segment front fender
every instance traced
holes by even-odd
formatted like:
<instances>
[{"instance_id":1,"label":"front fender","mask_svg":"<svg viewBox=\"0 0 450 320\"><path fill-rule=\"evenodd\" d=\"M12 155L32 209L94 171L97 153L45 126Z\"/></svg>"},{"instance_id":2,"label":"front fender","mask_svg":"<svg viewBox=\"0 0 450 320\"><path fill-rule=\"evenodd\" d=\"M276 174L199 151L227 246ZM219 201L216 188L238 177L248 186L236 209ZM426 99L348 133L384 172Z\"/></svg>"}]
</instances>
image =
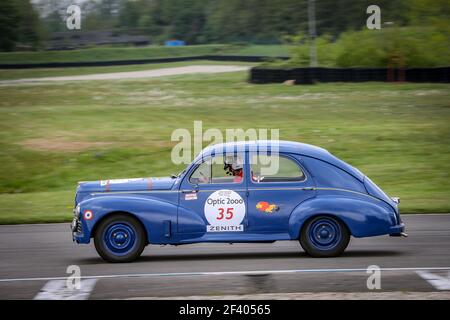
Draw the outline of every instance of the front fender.
<instances>
[{"instance_id":1,"label":"front fender","mask_svg":"<svg viewBox=\"0 0 450 320\"><path fill-rule=\"evenodd\" d=\"M305 201L295 208L289 219L289 233L292 239L298 239L300 234L301 229L305 221L314 216L321 215L329 215L337 217L346 224L351 234L355 237L365 237L374 236L392 233L392 228L396 223L395 218L395 214L390 206L379 200L363 195L359 195L355 193L355 195L347 195L343 194L337 195L318 195L314 198Z\"/></svg>"},{"instance_id":2,"label":"front fender","mask_svg":"<svg viewBox=\"0 0 450 320\"><path fill-rule=\"evenodd\" d=\"M170 230L174 230L177 220L177 206L169 202L162 201L159 199L149 197L129 196L99 196L101 197L91 198L83 201L79 204L81 213L80 217L83 232L76 240L80 243L88 243L93 236L92 232L97 224L107 215L116 212L125 212L131 214L142 223L147 233L147 238L150 243L168 243L173 236ZM85 220L83 214L86 210L90 210L93 214L90 220Z\"/></svg>"}]
</instances>

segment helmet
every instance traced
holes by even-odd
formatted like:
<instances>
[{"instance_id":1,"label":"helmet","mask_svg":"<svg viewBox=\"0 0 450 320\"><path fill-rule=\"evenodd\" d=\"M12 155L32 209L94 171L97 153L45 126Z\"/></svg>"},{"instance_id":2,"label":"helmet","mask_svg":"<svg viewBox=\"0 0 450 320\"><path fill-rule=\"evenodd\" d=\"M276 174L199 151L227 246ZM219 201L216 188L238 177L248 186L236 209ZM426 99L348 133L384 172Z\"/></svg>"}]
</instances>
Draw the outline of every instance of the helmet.
<instances>
[{"instance_id":1,"label":"helmet","mask_svg":"<svg viewBox=\"0 0 450 320\"><path fill-rule=\"evenodd\" d=\"M243 164L241 163L236 162L231 164L231 168L234 170L238 170L243 169Z\"/></svg>"},{"instance_id":2,"label":"helmet","mask_svg":"<svg viewBox=\"0 0 450 320\"><path fill-rule=\"evenodd\" d=\"M243 162L241 157L233 155L234 156L226 156L224 160L224 170L228 172L226 173L230 175L235 175L235 172L243 169Z\"/></svg>"}]
</instances>

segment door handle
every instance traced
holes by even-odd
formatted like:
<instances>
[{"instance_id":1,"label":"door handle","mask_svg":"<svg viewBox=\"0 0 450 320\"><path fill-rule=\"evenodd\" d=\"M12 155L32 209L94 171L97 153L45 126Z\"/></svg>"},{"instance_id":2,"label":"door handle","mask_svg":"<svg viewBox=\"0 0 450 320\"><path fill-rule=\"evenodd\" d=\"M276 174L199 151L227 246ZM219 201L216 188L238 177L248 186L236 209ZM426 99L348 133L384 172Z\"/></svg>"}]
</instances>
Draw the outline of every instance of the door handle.
<instances>
[{"instance_id":1,"label":"door handle","mask_svg":"<svg viewBox=\"0 0 450 320\"><path fill-rule=\"evenodd\" d=\"M305 187L301 189L307 191L312 191L316 189L313 187Z\"/></svg>"},{"instance_id":2,"label":"door handle","mask_svg":"<svg viewBox=\"0 0 450 320\"><path fill-rule=\"evenodd\" d=\"M196 193L199 191L195 189L185 189L180 191L183 193Z\"/></svg>"},{"instance_id":3,"label":"door handle","mask_svg":"<svg viewBox=\"0 0 450 320\"><path fill-rule=\"evenodd\" d=\"M196 184L194 187L194 189L184 189L180 191L183 193L198 193L199 189L199 186Z\"/></svg>"}]
</instances>

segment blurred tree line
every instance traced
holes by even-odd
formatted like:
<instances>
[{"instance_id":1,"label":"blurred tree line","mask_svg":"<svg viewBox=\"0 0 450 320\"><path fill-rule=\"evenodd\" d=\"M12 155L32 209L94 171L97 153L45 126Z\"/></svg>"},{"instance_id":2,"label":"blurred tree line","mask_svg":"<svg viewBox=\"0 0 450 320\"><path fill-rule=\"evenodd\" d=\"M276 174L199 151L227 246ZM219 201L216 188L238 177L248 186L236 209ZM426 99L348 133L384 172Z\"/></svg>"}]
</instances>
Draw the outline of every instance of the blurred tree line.
<instances>
[{"instance_id":1,"label":"blurred tree line","mask_svg":"<svg viewBox=\"0 0 450 320\"><path fill-rule=\"evenodd\" d=\"M14 49L29 48L37 48L43 35L43 27L38 13L30 2L29 0L9 0L0 2L0 50L6 51L10 51Z\"/></svg>"},{"instance_id":2,"label":"blurred tree line","mask_svg":"<svg viewBox=\"0 0 450 320\"><path fill-rule=\"evenodd\" d=\"M67 7L71 4L79 4L82 11L82 31L111 30L121 30L137 32L148 35L153 43L158 44L170 39L179 39L191 44L220 43L246 43L267 44L288 43L297 45L293 60L298 64L307 64L309 57L307 53L308 37L308 18L307 14L308 0L32 0L33 5L27 0L9 0L0 2L0 50L10 50L26 48L40 48L41 43L53 32L67 31L65 21ZM316 17L319 63L323 65L347 65L362 60L376 61L376 65L387 62L390 49L398 51L413 50L415 56L410 62L425 54L425 64L434 63L431 56L437 52L425 52L437 47L438 52L448 52L449 40L449 32L450 0L376 0L376 4L381 8L382 30L366 30L366 8L375 2L371 0L316 0ZM389 46L398 48L387 48L384 53L380 53L380 42L384 47Z\"/></svg>"},{"instance_id":3,"label":"blurred tree line","mask_svg":"<svg viewBox=\"0 0 450 320\"><path fill-rule=\"evenodd\" d=\"M91 14L87 17L86 28L90 30L103 28L142 29L154 39L159 42L172 38L179 38L191 44L210 43L236 43L243 42L247 43L270 44L280 43L283 36L295 34L302 30L307 30L308 22L307 12L308 0L103 0L98 2ZM338 36L343 31L353 29L359 29L364 26L367 17L366 8L374 1L366 0L316 0L316 10L317 30L319 34L328 33ZM386 18L391 19L403 24L406 20L403 10L408 0L377 0L379 4L386 13ZM98 14L105 11L111 13L107 18L107 23L105 24L106 15Z\"/></svg>"},{"instance_id":4,"label":"blurred tree line","mask_svg":"<svg viewBox=\"0 0 450 320\"><path fill-rule=\"evenodd\" d=\"M425 67L450 66L450 0L408 0L408 2L398 3L398 8L402 8L403 16L398 19L385 14L386 10L381 9L382 26L380 30L370 30L366 28L352 29L342 32L335 38L332 33L322 33L316 40L317 53L319 66L338 67L352 67L356 66L365 67ZM308 36L301 32L293 36L287 36L287 40L297 44L291 52L291 59L287 61L276 61L270 65L279 66L309 66L309 49L310 40Z\"/></svg>"}]
</instances>

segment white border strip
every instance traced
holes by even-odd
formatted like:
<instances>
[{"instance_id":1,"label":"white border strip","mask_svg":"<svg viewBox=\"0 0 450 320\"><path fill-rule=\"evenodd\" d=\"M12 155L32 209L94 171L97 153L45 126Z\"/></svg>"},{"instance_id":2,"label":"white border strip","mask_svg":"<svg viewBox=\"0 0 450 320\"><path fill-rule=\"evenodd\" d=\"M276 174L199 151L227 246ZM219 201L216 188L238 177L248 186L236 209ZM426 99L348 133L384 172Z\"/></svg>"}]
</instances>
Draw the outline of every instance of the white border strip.
<instances>
[{"instance_id":1,"label":"white border strip","mask_svg":"<svg viewBox=\"0 0 450 320\"><path fill-rule=\"evenodd\" d=\"M431 272L420 270L419 270L415 272L417 274L426 281L437 290L450 290L450 271L447 278L446 278L442 276L430 273Z\"/></svg>"},{"instance_id":2,"label":"white border strip","mask_svg":"<svg viewBox=\"0 0 450 320\"><path fill-rule=\"evenodd\" d=\"M303 269L281 270L259 270L237 271L207 272L190 272L168 273L147 273L125 274L101 275L85 276L81 276L80 279L97 279L120 278L143 277L167 277L190 276L232 275L249 275L272 274L306 273L328 273L351 272L366 272L367 268L345 268L343 269ZM395 267L391 268L381 268L380 271L391 271L395 272L408 271L421 271L444 270L450 270L450 267ZM65 277L35 277L31 278L10 278L0 279L0 282L36 281L64 280L68 278Z\"/></svg>"},{"instance_id":3,"label":"white border strip","mask_svg":"<svg viewBox=\"0 0 450 320\"><path fill-rule=\"evenodd\" d=\"M80 282L80 289L72 288L68 288L65 280L54 280L48 281L40 291L34 298L34 300L87 300L93 290L98 279L87 279Z\"/></svg>"}]
</instances>

